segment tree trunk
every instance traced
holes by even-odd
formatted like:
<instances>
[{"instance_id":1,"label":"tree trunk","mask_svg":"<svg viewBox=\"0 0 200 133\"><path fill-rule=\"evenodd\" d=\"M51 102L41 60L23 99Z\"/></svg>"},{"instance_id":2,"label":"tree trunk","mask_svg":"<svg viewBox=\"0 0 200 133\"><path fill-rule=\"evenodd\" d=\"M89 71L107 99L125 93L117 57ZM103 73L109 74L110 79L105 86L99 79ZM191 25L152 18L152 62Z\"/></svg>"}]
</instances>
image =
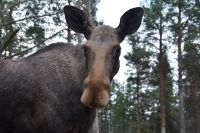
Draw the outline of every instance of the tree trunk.
<instances>
[{"instance_id":1,"label":"tree trunk","mask_svg":"<svg viewBox=\"0 0 200 133\"><path fill-rule=\"evenodd\" d=\"M179 98L179 111L180 127L180 133L185 133L185 122L184 107L184 95L183 86L182 71L183 71L182 68L183 67L182 64L182 57L181 42L182 38L181 27L181 18L182 8L182 4L180 3L178 3L178 29L177 34L178 38L177 42L178 50L178 82Z\"/></svg>"},{"instance_id":2,"label":"tree trunk","mask_svg":"<svg viewBox=\"0 0 200 133\"><path fill-rule=\"evenodd\" d=\"M184 107L184 96L183 87L182 72L182 66L180 62L181 58L181 52L182 54L180 46L177 47L179 47L178 50L178 82L179 98L179 109L180 125L180 133L185 133L185 122Z\"/></svg>"},{"instance_id":3,"label":"tree trunk","mask_svg":"<svg viewBox=\"0 0 200 133\"><path fill-rule=\"evenodd\" d=\"M99 133L99 128L98 115L98 110L96 110L96 114L95 119L92 126L92 133Z\"/></svg>"},{"instance_id":4,"label":"tree trunk","mask_svg":"<svg viewBox=\"0 0 200 133\"><path fill-rule=\"evenodd\" d=\"M141 112L140 97L140 83L141 85L140 81L139 72L138 71L140 70L137 70L137 79L136 84L137 88L136 92L137 90L136 94L137 92L136 96L137 94L137 114L136 118L137 122L137 126L136 133L141 133ZM137 69L139 69L138 67Z\"/></svg>"},{"instance_id":5,"label":"tree trunk","mask_svg":"<svg viewBox=\"0 0 200 133\"><path fill-rule=\"evenodd\" d=\"M179 44L178 49L178 82L179 98L179 109L180 125L180 133L185 133L185 123L184 108L184 96L183 87L182 72L182 65L180 61L181 61L181 54L182 56L181 52L182 54L181 50L181 46Z\"/></svg>"},{"instance_id":6,"label":"tree trunk","mask_svg":"<svg viewBox=\"0 0 200 133\"><path fill-rule=\"evenodd\" d=\"M81 34L79 33L77 33L77 36L78 44L81 44L82 40L81 38ZM81 0L78 0L77 2L77 6L80 10L81 8Z\"/></svg>"},{"instance_id":7,"label":"tree trunk","mask_svg":"<svg viewBox=\"0 0 200 133\"><path fill-rule=\"evenodd\" d=\"M190 108L188 110L189 115L190 113L189 118L185 119L190 122L189 123L189 124L185 126L187 127L186 130L186 132L188 128L189 130L188 132L194 133L198 133L199 130L200 132L199 126L200 122L199 124L199 108L198 104L199 106L198 95L198 87L197 83L198 81L196 82L194 77L192 76L194 75L189 75L191 76L190 85L190 92L191 90L189 98L187 98L187 103L190 103Z\"/></svg>"},{"instance_id":8,"label":"tree trunk","mask_svg":"<svg viewBox=\"0 0 200 133\"><path fill-rule=\"evenodd\" d=\"M91 2L91 0L88 0L87 5L87 10L89 21L93 24L91 17L92 17L91 14L92 7Z\"/></svg>"},{"instance_id":9,"label":"tree trunk","mask_svg":"<svg viewBox=\"0 0 200 133\"><path fill-rule=\"evenodd\" d=\"M2 4L1 0L0 1L0 59L2 55L3 50L2 52L2 26L1 28L2 20L2 11L1 13L2 9Z\"/></svg>"},{"instance_id":10,"label":"tree trunk","mask_svg":"<svg viewBox=\"0 0 200 133\"><path fill-rule=\"evenodd\" d=\"M67 39L68 43L71 43L72 37L71 32L71 30L68 25L67 34ZM71 0L68 0L68 4L71 5Z\"/></svg>"},{"instance_id":11,"label":"tree trunk","mask_svg":"<svg viewBox=\"0 0 200 133\"><path fill-rule=\"evenodd\" d=\"M160 94L160 119L161 129L161 133L165 133L166 131L165 122L166 124L165 119L165 111L164 96L164 79L163 64L163 58L162 56L159 62L159 80ZM163 56L162 53L161 55Z\"/></svg>"},{"instance_id":12,"label":"tree trunk","mask_svg":"<svg viewBox=\"0 0 200 133\"><path fill-rule=\"evenodd\" d=\"M132 128L131 117L129 123L129 128L128 133L132 133Z\"/></svg>"},{"instance_id":13,"label":"tree trunk","mask_svg":"<svg viewBox=\"0 0 200 133\"><path fill-rule=\"evenodd\" d=\"M109 104L108 105L109 110L108 114L109 112L108 117L108 123L109 125L108 126L109 130L108 128L109 132L107 133L113 133L112 122L112 104L111 103Z\"/></svg>"},{"instance_id":14,"label":"tree trunk","mask_svg":"<svg viewBox=\"0 0 200 133\"><path fill-rule=\"evenodd\" d=\"M159 63L159 80L160 96L160 123L161 133L165 133L166 132L166 128L165 124L166 126L165 115L165 109L164 94L164 59L163 54L164 56L163 45L163 26L162 28L163 23L162 19L162 15L161 15L162 13L160 12L160 19L159 34L160 37L159 42L160 45L159 49L160 51L158 59Z\"/></svg>"}]
</instances>

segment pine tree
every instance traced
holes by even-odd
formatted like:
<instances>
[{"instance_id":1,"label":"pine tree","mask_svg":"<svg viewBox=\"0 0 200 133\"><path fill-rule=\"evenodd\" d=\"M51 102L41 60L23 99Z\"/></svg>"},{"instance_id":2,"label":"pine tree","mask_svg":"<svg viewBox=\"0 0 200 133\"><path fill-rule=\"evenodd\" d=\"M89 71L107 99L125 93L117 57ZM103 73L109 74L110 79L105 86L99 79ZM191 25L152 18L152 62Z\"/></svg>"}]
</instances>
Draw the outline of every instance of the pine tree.
<instances>
[{"instance_id":1,"label":"pine tree","mask_svg":"<svg viewBox=\"0 0 200 133\"><path fill-rule=\"evenodd\" d=\"M166 123L165 116L165 106L164 101L165 103L164 96L164 87L165 89L164 82L164 48L166 48L165 44L164 43L164 35L166 22L165 21L164 10L166 6L164 2L160 0L152 0L150 3L150 7L146 9L147 16L145 17L145 21L146 29L150 31L149 35L147 36L148 38L152 36L153 35L152 41L154 41L158 43L158 71L159 80L160 96L160 127L161 133L165 133L166 131L166 126L165 128ZM158 35L158 37L155 37L154 33Z\"/></svg>"},{"instance_id":2,"label":"pine tree","mask_svg":"<svg viewBox=\"0 0 200 133\"><path fill-rule=\"evenodd\" d=\"M187 87L185 87L184 77L186 76L184 72L184 65L183 58L184 60L184 55L183 46L184 48L187 44L187 47L195 41L194 38L198 38L198 34L194 34L197 32L199 25L199 14L197 10L199 10L199 2L195 0L190 1L186 0L178 0L174 1L170 1L170 10L168 19L171 24L170 28L171 30L173 43L177 45L178 53L177 55L178 59L178 80L179 100L179 107L180 113L179 111L180 125L180 133L185 133L186 131L186 126L187 124L185 118L185 113L188 113L184 110L186 110L185 99L186 98L188 97L186 91L187 93ZM176 9L178 10L173 10Z\"/></svg>"},{"instance_id":3,"label":"pine tree","mask_svg":"<svg viewBox=\"0 0 200 133\"><path fill-rule=\"evenodd\" d=\"M182 21L182 12L184 4L184 1L182 0L178 0L176 4L176 1L175 4L178 8L178 13L177 17L178 21L177 24L175 21L174 28L176 29L173 29L177 38L176 42L178 49L178 82L179 98L179 110L180 114L179 112L180 122L180 133L185 133L185 122L184 105L184 94L183 85L183 81L182 77L183 79L182 71L183 73L182 58L182 42L183 38L182 40L183 34L183 28L182 24L183 25L181 21Z\"/></svg>"},{"instance_id":4,"label":"pine tree","mask_svg":"<svg viewBox=\"0 0 200 133\"><path fill-rule=\"evenodd\" d=\"M8 25L4 26L3 24L8 21L13 21L13 19L14 19L12 15L14 10L14 7L12 6L15 1L7 1L1 0L0 3L1 12L0 15L0 41L1 39L0 44L0 57L3 58L7 56L11 55L11 54L14 50L14 48L16 44L15 42L14 44L14 40L16 40L15 35L16 37L16 35L19 30L14 28L14 26L10 25ZM10 8L8 9L10 10L6 10L6 7ZM10 51L8 52L4 52L5 50Z\"/></svg>"},{"instance_id":5,"label":"pine tree","mask_svg":"<svg viewBox=\"0 0 200 133\"><path fill-rule=\"evenodd\" d=\"M51 42L55 42L55 39L66 40L67 37L68 42L76 40L76 36L67 26L64 18L63 11L63 6L66 5L66 1L62 0L36 0L28 1L24 0L20 1L12 0L7 1L5 0L1 0L0 3L1 12L0 15L0 41L1 39L0 46L0 52L1 58L22 57L29 53L38 49L39 48L43 47ZM92 1L93 8L92 9L92 15L95 15L96 15L98 0L94 0L96 1ZM76 6L77 1L73 0L68 0L68 4ZM81 3L81 7L86 11L87 0ZM66 37L65 32L67 28L69 36L68 34ZM93 16L94 20L97 17Z\"/></svg>"},{"instance_id":6,"label":"pine tree","mask_svg":"<svg viewBox=\"0 0 200 133\"><path fill-rule=\"evenodd\" d=\"M132 36L129 38L129 42L132 47L132 51L125 56L125 58L128 61L127 66L129 66L130 71L129 73L129 77L127 80L128 82L131 86L132 93L134 96L136 102L135 105L137 110L136 117L136 125L137 123L136 129L136 133L141 133L142 131L142 105L141 101L142 97L141 95L143 87L147 85L149 71L150 67L149 65L150 61L149 60L150 54L151 53L146 51L146 46L142 44L142 41L140 37L136 34L137 35ZM134 92L132 91L135 90Z\"/></svg>"},{"instance_id":7,"label":"pine tree","mask_svg":"<svg viewBox=\"0 0 200 133\"><path fill-rule=\"evenodd\" d=\"M1 20L0 32L1 34L1 51L0 55L4 57L1 58L11 58L15 56L16 55L20 57L24 56L25 52L29 52L34 48L38 48L42 46L47 40L51 39L65 30L59 28L57 27L61 25L61 16L62 10L63 10L61 5L65 4L61 1L52 1L54 0L48 1L41 0L25 1L18 1L12 0L8 1L2 0L1 3L1 16L0 14ZM55 27L54 29L50 29L49 27ZM31 48L27 45L32 45L33 47ZM57 32L54 30L56 29L60 30Z\"/></svg>"},{"instance_id":8,"label":"pine tree","mask_svg":"<svg viewBox=\"0 0 200 133\"><path fill-rule=\"evenodd\" d=\"M199 122L200 124L200 106L199 101L200 97L199 93L200 89L200 82L199 84L200 78L200 45L198 39L199 41L200 34L199 36L200 28L199 21L200 17L199 15L200 3L197 1L188 1L187 4L188 4L188 8L185 14L188 18L186 32L187 30L187 33L184 40L185 45L183 50L185 54L183 54L183 68L184 76L183 80L184 82L183 86L185 91L185 108L186 112L185 114L186 128L186 132L197 133L200 129Z\"/></svg>"},{"instance_id":9,"label":"pine tree","mask_svg":"<svg viewBox=\"0 0 200 133\"><path fill-rule=\"evenodd\" d=\"M170 132L177 133L178 131L178 108L176 100L177 102L177 97L174 92L173 85L173 81L172 74L170 66L166 53L164 52L163 62L165 67L164 66L164 71L163 75L164 83L165 90L164 91L165 103L164 101L165 106L166 130L167 133L172 133ZM159 78L158 74L159 70L159 62L156 62L156 66L154 67L151 75L150 82L154 90L153 90L148 94L150 95L154 95L152 96L154 99L154 104L152 108L156 108L155 109L151 111L149 111L153 113L149 116L150 118L149 122L154 121L156 122L152 125L150 125L151 129L156 133L159 133L159 122L160 120L158 119L159 117L158 113L160 112L160 109L154 105L159 104L158 100L159 98L157 93L159 93L159 89L158 91L159 85Z\"/></svg>"}]
</instances>

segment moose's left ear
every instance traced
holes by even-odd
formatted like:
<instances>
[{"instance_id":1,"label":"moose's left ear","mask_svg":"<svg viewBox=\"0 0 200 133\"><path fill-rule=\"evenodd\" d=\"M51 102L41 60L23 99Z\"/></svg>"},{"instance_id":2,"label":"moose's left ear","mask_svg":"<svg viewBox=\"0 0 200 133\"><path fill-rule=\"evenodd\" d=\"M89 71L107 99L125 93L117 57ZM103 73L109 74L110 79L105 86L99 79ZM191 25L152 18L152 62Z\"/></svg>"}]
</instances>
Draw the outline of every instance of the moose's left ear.
<instances>
[{"instance_id":1,"label":"moose's left ear","mask_svg":"<svg viewBox=\"0 0 200 133\"><path fill-rule=\"evenodd\" d=\"M144 13L143 8L139 7L135 8L133 8L127 11L122 15L120 19L120 23L118 27L116 29L119 36L119 40L122 41L123 41L126 36L127 35L128 35L132 34L136 32L140 26L142 19L143 13L143 11Z\"/></svg>"}]
</instances>

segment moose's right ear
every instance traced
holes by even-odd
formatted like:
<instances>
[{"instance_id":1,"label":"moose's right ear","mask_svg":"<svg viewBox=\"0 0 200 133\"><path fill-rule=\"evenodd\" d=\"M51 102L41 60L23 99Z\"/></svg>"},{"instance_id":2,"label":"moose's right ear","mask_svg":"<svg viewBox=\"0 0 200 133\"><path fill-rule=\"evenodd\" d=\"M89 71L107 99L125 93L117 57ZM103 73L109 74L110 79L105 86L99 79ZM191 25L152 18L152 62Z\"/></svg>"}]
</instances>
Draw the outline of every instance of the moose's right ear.
<instances>
[{"instance_id":1,"label":"moose's right ear","mask_svg":"<svg viewBox=\"0 0 200 133\"><path fill-rule=\"evenodd\" d=\"M81 10L75 7L67 5L67 6L64 7L64 12L66 21L69 27L76 32L81 33L83 33L87 40L89 38L92 28L92 26L89 21L88 18L88 16Z\"/></svg>"}]
</instances>

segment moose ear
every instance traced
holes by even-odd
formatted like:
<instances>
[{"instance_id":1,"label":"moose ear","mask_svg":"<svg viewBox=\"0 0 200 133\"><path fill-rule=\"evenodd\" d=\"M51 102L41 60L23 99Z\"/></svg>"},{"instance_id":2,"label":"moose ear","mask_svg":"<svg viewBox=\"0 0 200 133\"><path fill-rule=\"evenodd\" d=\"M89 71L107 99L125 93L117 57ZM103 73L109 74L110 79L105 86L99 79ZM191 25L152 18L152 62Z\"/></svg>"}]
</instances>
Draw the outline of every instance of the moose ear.
<instances>
[{"instance_id":1,"label":"moose ear","mask_svg":"<svg viewBox=\"0 0 200 133\"><path fill-rule=\"evenodd\" d=\"M88 18L88 16L81 10L75 7L71 6L68 6L68 5L64 7L64 12L66 21L69 27L76 32L81 33L83 33L87 40L89 38L92 28L92 26L89 21Z\"/></svg>"},{"instance_id":2,"label":"moose ear","mask_svg":"<svg viewBox=\"0 0 200 133\"><path fill-rule=\"evenodd\" d=\"M140 26L142 19L143 13L143 11L144 13L143 8L139 7L135 8L133 8L127 11L122 15L120 19L120 23L118 27L116 28L120 41L123 41L126 36L126 35L130 35L136 32Z\"/></svg>"}]
</instances>

